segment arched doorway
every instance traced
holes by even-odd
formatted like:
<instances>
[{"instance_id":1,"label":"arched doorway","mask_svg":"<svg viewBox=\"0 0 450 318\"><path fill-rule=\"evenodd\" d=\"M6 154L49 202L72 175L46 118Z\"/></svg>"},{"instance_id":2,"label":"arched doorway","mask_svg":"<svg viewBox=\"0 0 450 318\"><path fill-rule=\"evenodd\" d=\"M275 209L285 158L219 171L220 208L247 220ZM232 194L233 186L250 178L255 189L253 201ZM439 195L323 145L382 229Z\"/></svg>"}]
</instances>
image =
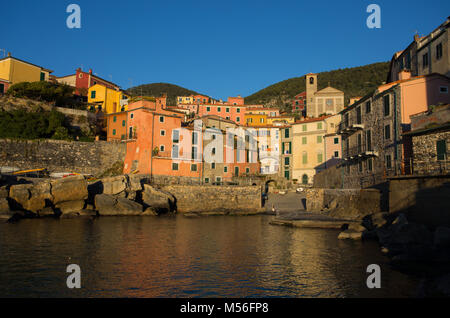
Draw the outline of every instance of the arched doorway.
<instances>
[{"instance_id":1,"label":"arched doorway","mask_svg":"<svg viewBox=\"0 0 450 318\"><path fill-rule=\"evenodd\" d=\"M307 185L309 180L308 179L308 175L306 174L305 173L302 177L302 184Z\"/></svg>"}]
</instances>

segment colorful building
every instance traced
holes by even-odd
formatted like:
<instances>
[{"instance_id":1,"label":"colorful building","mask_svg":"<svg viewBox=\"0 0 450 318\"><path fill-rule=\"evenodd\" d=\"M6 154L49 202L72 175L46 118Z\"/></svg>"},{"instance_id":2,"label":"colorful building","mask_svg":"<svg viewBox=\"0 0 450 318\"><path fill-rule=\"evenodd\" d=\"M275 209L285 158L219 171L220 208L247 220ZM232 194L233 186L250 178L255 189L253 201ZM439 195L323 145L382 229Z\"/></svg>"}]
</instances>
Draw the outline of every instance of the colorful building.
<instances>
[{"instance_id":1,"label":"colorful building","mask_svg":"<svg viewBox=\"0 0 450 318\"><path fill-rule=\"evenodd\" d=\"M303 92L294 96L292 103L292 112L303 112L306 108L306 91Z\"/></svg>"},{"instance_id":2,"label":"colorful building","mask_svg":"<svg viewBox=\"0 0 450 318\"><path fill-rule=\"evenodd\" d=\"M243 106L244 104L244 98L243 98L240 96L236 97L228 97L228 99L227 104L230 105L239 106Z\"/></svg>"},{"instance_id":3,"label":"colorful building","mask_svg":"<svg viewBox=\"0 0 450 318\"><path fill-rule=\"evenodd\" d=\"M109 88L100 84L95 84L89 88L88 93L88 103L90 108L102 110L104 113L109 114L127 110L128 100L131 97L123 91Z\"/></svg>"},{"instance_id":4,"label":"colorful building","mask_svg":"<svg viewBox=\"0 0 450 318\"><path fill-rule=\"evenodd\" d=\"M0 77L3 81L7 81L11 85L22 82L50 81L50 75L53 71L31 63L12 57L9 52L7 58L0 59Z\"/></svg>"},{"instance_id":5,"label":"colorful building","mask_svg":"<svg viewBox=\"0 0 450 318\"><path fill-rule=\"evenodd\" d=\"M55 78L57 82L68 85L75 88L74 94L77 95L87 97L89 88L97 84L98 84L113 90L120 90L119 86L113 83L103 79L93 74L92 68L89 72L85 72L80 68L78 68L75 74L59 77Z\"/></svg>"},{"instance_id":6,"label":"colorful building","mask_svg":"<svg viewBox=\"0 0 450 318\"><path fill-rule=\"evenodd\" d=\"M330 86L330 85L324 89L318 90L318 81L317 74L311 73L306 75L306 102L307 100L306 113L307 117L312 118L316 118L323 115L332 115L337 113L341 111L344 107L344 93L341 91Z\"/></svg>"},{"instance_id":7,"label":"colorful building","mask_svg":"<svg viewBox=\"0 0 450 318\"><path fill-rule=\"evenodd\" d=\"M325 159L325 146L324 137L327 133L327 124L326 119L330 116L323 116L318 118L309 118L298 121L292 125L293 141L293 157L292 178L297 180L301 183L307 185L313 183L314 175L318 172L324 169Z\"/></svg>"}]
</instances>

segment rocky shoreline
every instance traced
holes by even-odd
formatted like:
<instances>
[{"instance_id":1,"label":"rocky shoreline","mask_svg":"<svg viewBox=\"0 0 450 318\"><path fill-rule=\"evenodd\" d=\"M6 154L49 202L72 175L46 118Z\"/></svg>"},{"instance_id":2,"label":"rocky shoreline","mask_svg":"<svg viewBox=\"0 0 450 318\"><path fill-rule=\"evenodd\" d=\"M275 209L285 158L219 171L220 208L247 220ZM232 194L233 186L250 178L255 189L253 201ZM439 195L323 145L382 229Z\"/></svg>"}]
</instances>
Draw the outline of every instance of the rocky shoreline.
<instances>
[{"instance_id":1,"label":"rocky shoreline","mask_svg":"<svg viewBox=\"0 0 450 318\"><path fill-rule=\"evenodd\" d=\"M106 178L90 183L82 176L73 176L61 179L30 180L7 178L3 178L3 184L0 188L0 218L13 221L25 218L36 218L49 217L64 218L106 216L153 216L168 213L174 213L176 209L176 200L173 195L150 185L145 177L134 175L122 175L120 176Z\"/></svg>"}]
</instances>

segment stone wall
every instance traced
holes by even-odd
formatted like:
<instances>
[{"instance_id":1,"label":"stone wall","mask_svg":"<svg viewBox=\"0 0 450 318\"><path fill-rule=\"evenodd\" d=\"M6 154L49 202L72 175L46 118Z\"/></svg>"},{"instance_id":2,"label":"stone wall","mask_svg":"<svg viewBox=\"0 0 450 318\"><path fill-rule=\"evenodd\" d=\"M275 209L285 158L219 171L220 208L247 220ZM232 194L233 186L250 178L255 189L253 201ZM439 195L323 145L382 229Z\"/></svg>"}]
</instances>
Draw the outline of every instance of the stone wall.
<instances>
[{"instance_id":1,"label":"stone wall","mask_svg":"<svg viewBox=\"0 0 450 318\"><path fill-rule=\"evenodd\" d=\"M51 140L12 140L2 139L0 142L0 166L16 167L20 169L31 169L46 168L51 172L73 172L87 174L97 175L111 167L115 163L119 161L123 162L126 151L126 144L122 143L110 143L101 141L97 142L74 142Z\"/></svg>"},{"instance_id":2,"label":"stone wall","mask_svg":"<svg viewBox=\"0 0 450 318\"><path fill-rule=\"evenodd\" d=\"M337 166L333 166L329 168L328 168L317 173L314 177L314 187L319 188L324 188L335 189L342 188L343 184L343 173L342 168L338 168Z\"/></svg>"},{"instance_id":3,"label":"stone wall","mask_svg":"<svg viewBox=\"0 0 450 318\"><path fill-rule=\"evenodd\" d=\"M381 212L381 192L376 189L329 189L313 188L306 190L306 207L308 212L326 212L329 216L340 219L351 220L358 220L367 215Z\"/></svg>"},{"instance_id":4,"label":"stone wall","mask_svg":"<svg viewBox=\"0 0 450 318\"><path fill-rule=\"evenodd\" d=\"M173 195L176 199L177 212L182 213L220 212L239 213L251 213L260 211L262 207L261 186L249 186L245 187L237 186L220 186L170 185L161 188L162 190Z\"/></svg>"},{"instance_id":5,"label":"stone wall","mask_svg":"<svg viewBox=\"0 0 450 318\"><path fill-rule=\"evenodd\" d=\"M446 140L447 152L449 154L450 135L450 131L446 131L444 132L436 132L428 134L415 136L412 137L413 143L414 154L413 155L414 160L413 163L414 174L428 174L433 173L440 174L445 171L450 171L450 162L448 159L445 161L437 161L437 155L436 142L439 140Z\"/></svg>"},{"instance_id":6,"label":"stone wall","mask_svg":"<svg viewBox=\"0 0 450 318\"><path fill-rule=\"evenodd\" d=\"M440 176L409 176L395 177L390 179L389 192L389 213L403 213L408 214L408 220L415 222L424 224L431 227L435 227L441 225L446 226L450 226L450 175L444 175Z\"/></svg>"}]
</instances>

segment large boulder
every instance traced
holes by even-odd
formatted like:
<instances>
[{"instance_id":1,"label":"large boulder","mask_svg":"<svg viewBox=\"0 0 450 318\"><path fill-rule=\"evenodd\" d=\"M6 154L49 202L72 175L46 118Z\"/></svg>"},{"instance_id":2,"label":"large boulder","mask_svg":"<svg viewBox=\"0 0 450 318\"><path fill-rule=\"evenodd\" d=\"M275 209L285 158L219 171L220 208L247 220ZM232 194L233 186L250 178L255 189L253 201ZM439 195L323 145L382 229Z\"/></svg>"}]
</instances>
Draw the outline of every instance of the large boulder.
<instances>
[{"instance_id":1,"label":"large boulder","mask_svg":"<svg viewBox=\"0 0 450 318\"><path fill-rule=\"evenodd\" d=\"M164 210L169 212L174 210L175 206L175 197L169 193L153 187L147 184L144 184L144 189L142 193L142 202L148 207L158 210Z\"/></svg>"},{"instance_id":2,"label":"large boulder","mask_svg":"<svg viewBox=\"0 0 450 318\"><path fill-rule=\"evenodd\" d=\"M127 188L127 180L125 176L121 175L122 176L111 177L105 178L101 180L102 188L102 194L117 195L123 192L124 193Z\"/></svg>"},{"instance_id":3,"label":"large boulder","mask_svg":"<svg viewBox=\"0 0 450 318\"><path fill-rule=\"evenodd\" d=\"M356 231L352 230L345 230L339 234L338 239L345 239L358 240L362 240L363 232Z\"/></svg>"},{"instance_id":4,"label":"large boulder","mask_svg":"<svg viewBox=\"0 0 450 318\"><path fill-rule=\"evenodd\" d=\"M75 213L80 211L83 210L83 209L85 205L85 201L83 200L77 200L75 201L68 201L59 203L55 205L55 208L60 211L62 215L71 213Z\"/></svg>"},{"instance_id":5,"label":"large boulder","mask_svg":"<svg viewBox=\"0 0 450 318\"><path fill-rule=\"evenodd\" d=\"M88 197L87 182L83 176L79 175L80 176L73 176L65 178L55 180L51 181L51 193L53 197L53 202L55 205L62 202L73 201L86 200Z\"/></svg>"},{"instance_id":6,"label":"large boulder","mask_svg":"<svg viewBox=\"0 0 450 318\"><path fill-rule=\"evenodd\" d=\"M52 200L52 196L50 192L50 185L47 181L34 184L20 184L11 186L9 196L13 201L15 206L19 209L23 209L27 211L36 212L42 209L46 206L46 200Z\"/></svg>"},{"instance_id":7,"label":"large boulder","mask_svg":"<svg viewBox=\"0 0 450 318\"><path fill-rule=\"evenodd\" d=\"M141 215L143 212L143 206L133 201L129 200L125 198L117 198L112 195L106 194L100 194L95 196L95 205L97 210L101 216L113 216L136 215Z\"/></svg>"}]
</instances>

